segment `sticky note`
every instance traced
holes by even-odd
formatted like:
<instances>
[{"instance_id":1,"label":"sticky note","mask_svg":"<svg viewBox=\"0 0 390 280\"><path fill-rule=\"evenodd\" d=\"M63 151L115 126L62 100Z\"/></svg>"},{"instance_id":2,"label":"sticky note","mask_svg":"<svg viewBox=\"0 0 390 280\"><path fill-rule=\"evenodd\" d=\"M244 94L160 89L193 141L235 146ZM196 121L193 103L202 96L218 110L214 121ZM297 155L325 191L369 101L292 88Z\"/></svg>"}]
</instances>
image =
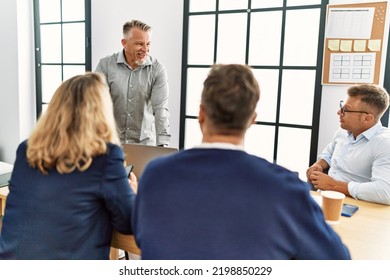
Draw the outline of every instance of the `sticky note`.
<instances>
[{"instance_id":1,"label":"sticky note","mask_svg":"<svg viewBox=\"0 0 390 280\"><path fill-rule=\"evenodd\" d=\"M356 51L360 52L364 52L366 48L366 40L354 40L354 46L353 50Z\"/></svg>"},{"instance_id":2,"label":"sticky note","mask_svg":"<svg viewBox=\"0 0 390 280\"><path fill-rule=\"evenodd\" d=\"M381 47L381 40L379 39L371 39L373 40L369 40L368 45L368 49L371 51L380 51Z\"/></svg>"},{"instance_id":3,"label":"sticky note","mask_svg":"<svg viewBox=\"0 0 390 280\"><path fill-rule=\"evenodd\" d=\"M340 45L340 50L344 52L350 52L352 49L352 40L341 40Z\"/></svg>"},{"instance_id":4,"label":"sticky note","mask_svg":"<svg viewBox=\"0 0 390 280\"><path fill-rule=\"evenodd\" d=\"M334 51L339 51L340 40L329 40L328 42L328 46L329 50Z\"/></svg>"}]
</instances>

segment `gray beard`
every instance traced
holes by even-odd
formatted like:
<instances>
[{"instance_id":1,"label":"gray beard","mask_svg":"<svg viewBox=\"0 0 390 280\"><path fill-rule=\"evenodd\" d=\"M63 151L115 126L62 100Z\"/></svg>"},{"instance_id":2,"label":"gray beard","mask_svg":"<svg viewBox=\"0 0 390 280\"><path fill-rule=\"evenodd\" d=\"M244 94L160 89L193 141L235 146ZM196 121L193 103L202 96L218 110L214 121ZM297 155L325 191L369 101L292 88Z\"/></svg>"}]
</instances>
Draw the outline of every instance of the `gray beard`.
<instances>
[{"instance_id":1,"label":"gray beard","mask_svg":"<svg viewBox=\"0 0 390 280\"><path fill-rule=\"evenodd\" d=\"M139 66L141 66L145 64L146 62L147 55L146 57L145 55L145 57L142 61L138 60L135 61L135 63Z\"/></svg>"}]
</instances>

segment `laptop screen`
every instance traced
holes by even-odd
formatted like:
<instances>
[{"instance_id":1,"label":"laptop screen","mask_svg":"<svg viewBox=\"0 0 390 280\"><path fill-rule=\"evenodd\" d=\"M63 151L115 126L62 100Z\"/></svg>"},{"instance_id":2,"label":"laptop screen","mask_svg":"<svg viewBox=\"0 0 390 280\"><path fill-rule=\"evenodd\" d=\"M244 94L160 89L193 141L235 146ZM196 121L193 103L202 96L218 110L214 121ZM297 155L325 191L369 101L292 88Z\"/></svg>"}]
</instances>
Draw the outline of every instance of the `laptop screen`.
<instances>
[{"instance_id":1,"label":"laptop screen","mask_svg":"<svg viewBox=\"0 0 390 280\"><path fill-rule=\"evenodd\" d=\"M8 173L4 174L0 174L0 187L3 187L8 186L10 178L11 178L11 173Z\"/></svg>"},{"instance_id":2,"label":"laptop screen","mask_svg":"<svg viewBox=\"0 0 390 280\"><path fill-rule=\"evenodd\" d=\"M0 187L7 186L9 181L10 180L13 168L13 165L4 162L0 162Z\"/></svg>"},{"instance_id":3,"label":"laptop screen","mask_svg":"<svg viewBox=\"0 0 390 280\"><path fill-rule=\"evenodd\" d=\"M178 151L178 149L169 147L152 146L136 144L123 144L123 148L125 155L126 166L131 164L134 165L133 172L137 177L138 181L144 169L149 162L150 161L155 158L166 155L171 154Z\"/></svg>"}]
</instances>

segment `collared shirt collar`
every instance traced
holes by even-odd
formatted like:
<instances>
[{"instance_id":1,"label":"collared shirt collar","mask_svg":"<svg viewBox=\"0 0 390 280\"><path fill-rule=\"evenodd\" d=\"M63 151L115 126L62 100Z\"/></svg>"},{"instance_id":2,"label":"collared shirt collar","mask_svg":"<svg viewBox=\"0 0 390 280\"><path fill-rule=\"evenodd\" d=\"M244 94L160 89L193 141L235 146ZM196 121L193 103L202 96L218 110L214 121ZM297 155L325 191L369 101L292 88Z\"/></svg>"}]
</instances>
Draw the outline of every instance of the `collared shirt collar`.
<instances>
[{"instance_id":1,"label":"collared shirt collar","mask_svg":"<svg viewBox=\"0 0 390 280\"><path fill-rule=\"evenodd\" d=\"M244 147L241 145L235 145L230 143L220 142L214 142L210 143L208 142L204 142L194 147L195 148L212 148L221 149L234 150L238 150L245 151Z\"/></svg>"},{"instance_id":2,"label":"collared shirt collar","mask_svg":"<svg viewBox=\"0 0 390 280\"><path fill-rule=\"evenodd\" d=\"M360 134L356 139L357 140L363 138L361 137L365 137L368 141L369 140L382 128L382 125L380 121L379 122L370 128ZM353 138L354 138L351 132L348 131L348 135L350 139Z\"/></svg>"},{"instance_id":3,"label":"collared shirt collar","mask_svg":"<svg viewBox=\"0 0 390 280\"><path fill-rule=\"evenodd\" d=\"M120 63L122 63L128 66L128 67L132 69L132 68L127 62L124 54L124 50L122 50L118 55L117 61L118 65ZM150 55L147 55L145 62L145 63L137 67L138 69L138 67L142 68L149 65L152 65L152 59ZM134 68L133 70L135 70Z\"/></svg>"}]
</instances>

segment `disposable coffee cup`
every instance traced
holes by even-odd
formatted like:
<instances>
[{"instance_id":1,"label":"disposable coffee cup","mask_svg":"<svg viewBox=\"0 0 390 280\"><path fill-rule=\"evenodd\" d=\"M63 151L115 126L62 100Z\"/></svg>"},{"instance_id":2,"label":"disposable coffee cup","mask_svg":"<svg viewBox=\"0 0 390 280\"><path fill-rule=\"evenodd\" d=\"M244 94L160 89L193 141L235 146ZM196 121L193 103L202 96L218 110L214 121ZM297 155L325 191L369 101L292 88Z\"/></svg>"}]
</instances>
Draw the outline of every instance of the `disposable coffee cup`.
<instances>
[{"instance_id":1,"label":"disposable coffee cup","mask_svg":"<svg viewBox=\"0 0 390 280\"><path fill-rule=\"evenodd\" d=\"M340 220L343 202L344 202L345 195L343 193L334 191L323 191L321 192L322 198L322 208L324 217L327 223L332 224L338 224Z\"/></svg>"}]
</instances>

